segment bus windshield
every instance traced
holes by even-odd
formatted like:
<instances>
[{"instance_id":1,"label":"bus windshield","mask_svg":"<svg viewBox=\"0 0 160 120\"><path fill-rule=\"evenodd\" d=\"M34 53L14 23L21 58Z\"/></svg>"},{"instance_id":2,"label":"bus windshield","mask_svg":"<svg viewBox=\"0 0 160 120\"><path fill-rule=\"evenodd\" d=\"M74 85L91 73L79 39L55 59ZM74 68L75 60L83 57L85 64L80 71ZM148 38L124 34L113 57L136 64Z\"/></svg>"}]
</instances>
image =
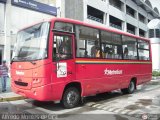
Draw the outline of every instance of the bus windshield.
<instances>
[{"instance_id":1,"label":"bus windshield","mask_svg":"<svg viewBox=\"0 0 160 120\"><path fill-rule=\"evenodd\" d=\"M36 60L43 59L47 57L47 47L49 31L49 22L42 22L44 23L37 24L31 27L24 29L17 34L17 43L16 43L12 59L14 61L21 61Z\"/></svg>"}]
</instances>

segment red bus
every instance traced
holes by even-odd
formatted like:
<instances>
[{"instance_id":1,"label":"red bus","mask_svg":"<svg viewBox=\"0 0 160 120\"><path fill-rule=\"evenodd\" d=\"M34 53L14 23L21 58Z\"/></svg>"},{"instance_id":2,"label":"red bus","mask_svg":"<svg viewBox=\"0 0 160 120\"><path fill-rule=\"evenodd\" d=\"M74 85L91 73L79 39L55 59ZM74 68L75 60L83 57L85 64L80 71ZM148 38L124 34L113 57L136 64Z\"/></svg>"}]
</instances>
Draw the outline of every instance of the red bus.
<instances>
[{"instance_id":1,"label":"red bus","mask_svg":"<svg viewBox=\"0 0 160 120\"><path fill-rule=\"evenodd\" d=\"M151 80L152 72L152 66L150 40L117 30L115 30L105 27L96 26L75 20L63 18L53 18L53 19L32 25L19 31L17 35L17 43L11 64L11 75L12 81L11 85L14 92L33 99L41 101L61 101L61 102L65 108L72 108L78 105L82 98L88 96L119 89L124 93L133 93L136 88L136 86Z\"/></svg>"}]
</instances>

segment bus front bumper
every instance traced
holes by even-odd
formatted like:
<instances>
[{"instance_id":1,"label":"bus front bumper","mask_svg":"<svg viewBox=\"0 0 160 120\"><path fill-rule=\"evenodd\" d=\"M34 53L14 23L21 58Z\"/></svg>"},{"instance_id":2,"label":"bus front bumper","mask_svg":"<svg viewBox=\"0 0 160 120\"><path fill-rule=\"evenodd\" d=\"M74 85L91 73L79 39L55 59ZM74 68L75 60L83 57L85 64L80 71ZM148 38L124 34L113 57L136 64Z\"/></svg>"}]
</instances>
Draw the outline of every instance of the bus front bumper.
<instances>
[{"instance_id":1,"label":"bus front bumper","mask_svg":"<svg viewBox=\"0 0 160 120\"><path fill-rule=\"evenodd\" d=\"M25 89L19 88L15 86L12 84L11 87L13 92L14 92L27 98L30 98L35 100L44 101L51 101L53 100L53 96L48 93L52 93L51 84L43 86L33 88L29 89Z\"/></svg>"}]
</instances>

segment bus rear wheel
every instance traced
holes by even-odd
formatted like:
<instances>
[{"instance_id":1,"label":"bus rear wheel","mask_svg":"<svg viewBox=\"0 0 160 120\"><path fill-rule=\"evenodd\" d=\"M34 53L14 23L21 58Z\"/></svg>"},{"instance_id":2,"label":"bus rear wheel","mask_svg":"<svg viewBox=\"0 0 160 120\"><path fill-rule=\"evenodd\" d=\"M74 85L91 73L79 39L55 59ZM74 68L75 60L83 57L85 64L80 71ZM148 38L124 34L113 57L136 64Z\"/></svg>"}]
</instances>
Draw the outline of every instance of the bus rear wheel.
<instances>
[{"instance_id":1,"label":"bus rear wheel","mask_svg":"<svg viewBox=\"0 0 160 120\"><path fill-rule=\"evenodd\" d=\"M128 87L129 88L121 89L121 91L124 95L125 94L132 94L135 90L135 83L132 79L132 81L130 81L130 83Z\"/></svg>"},{"instance_id":2,"label":"bus rear wheel","mask_svg":"<svg viewBox=\"0 0 160 120\"><path fill-rule=\"evenodd\" d=\"M81 99L80 94L80 93L78 89L74 87L70 87L68 88L64 91L64 92L61 102L63 106L63 107L68 109L76 107L80 102L80 97Z\"/></svg>"}]
</instances>

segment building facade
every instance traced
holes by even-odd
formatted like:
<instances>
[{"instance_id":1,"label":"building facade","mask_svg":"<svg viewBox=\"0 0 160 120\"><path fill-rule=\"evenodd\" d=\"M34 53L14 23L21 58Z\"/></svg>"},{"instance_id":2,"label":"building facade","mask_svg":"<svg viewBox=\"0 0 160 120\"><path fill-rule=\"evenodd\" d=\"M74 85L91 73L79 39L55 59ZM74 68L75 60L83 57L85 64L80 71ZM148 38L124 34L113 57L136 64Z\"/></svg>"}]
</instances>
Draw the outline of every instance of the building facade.
<instances>
[{"instance_id":1,"label":"building facade","mask_svg":"<svg viewBox=\"0 0 160 120\"><path fill-rule=\"evenodd\" d=\"M151 40L152 54L152 63L153 61L152 67L154 71L160 71L160 19L154 19L150 21L148 25L149 31L149 39Z\"/></svg>"},{"instance_id":2,"label":"building facade","mask_svg":"<svg viewBox=\"0 0 160 120\"><path fill-rule=\"evenodd\" d=\"M95 24L122 30L122 31L129 32L129 33L145 37L148 37L147 30L148 32L147 24L148 24L150 20L154 19L155 17L159 17L159 12L157 8L153 8L149 0L61 0L61 5L62 17L64 17L76 19L90 23Z\"/></svg>"},{"instance_id":3,"label":"building facade","mask_svg":"<svg viewBox=\"0 0 160 120\"><path fill-rule=\"evenodd\" d=\"M16 41L16 35L19 30L27 26L42 20L45 19L51 18L55 16L57 16L57 8L55 7L56 5L56 0L0 0L0 64L1 64L3 58L9 62L11 58L14 45Z\"/></svg>"},{"instance_id":4,"label":"building facade","mask_svg":"<svg viewBox=\"0 0 160 120\"><path fill-rule=\"evenodd\" d=\"M148 0L0 0L0 17L1 15L0 24L0 64L3 59L7 59L5 60L10 61L14 45L16 38L16 32L24 27L47 18L51 18L54 16L62 17L80 20L82 21L101 26L109 27L113 29L118 29L133 34L144 37L148 37L148 30L147 25L151 20L160 16L157 7L153 8L151 2Z\"/></svg>"},{"instance_id":5,"label":"building facade","mask_svg":"<svg viewBox=\"0 0 160 120\"><path fill-rule=\"evenodd\" d=\"M117 29L133 34L143 37L145 37L149 38L147 24L152 20L158 17L160 17L158 9L155 6L153 9L151 2L148 0L65 0L61 0L61 12L62 12L61 16L69 18L76 19L101 26L109 27L113 29ZM153 68L153 70L159 70L160 72L160 53L159 55L160 47L158 42L158 46L157 43L152 45L153 52L152 50ZM150 39L152 43L154 42L152 38ZM160 33L160 31L157 32Z\"/></svg>"}]
</instances>

